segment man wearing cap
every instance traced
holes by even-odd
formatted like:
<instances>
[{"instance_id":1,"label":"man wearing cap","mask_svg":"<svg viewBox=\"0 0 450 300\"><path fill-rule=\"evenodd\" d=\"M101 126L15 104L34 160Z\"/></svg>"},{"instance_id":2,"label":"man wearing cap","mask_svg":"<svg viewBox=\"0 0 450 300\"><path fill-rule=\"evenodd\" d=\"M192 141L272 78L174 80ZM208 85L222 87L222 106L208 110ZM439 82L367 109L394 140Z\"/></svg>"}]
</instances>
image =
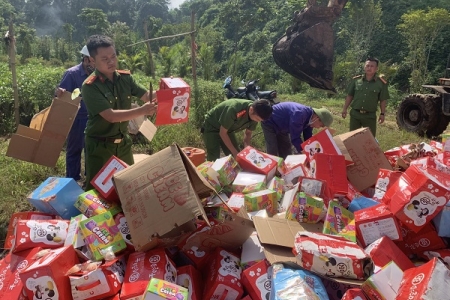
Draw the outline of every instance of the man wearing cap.
<instances>
[{"instance_id":1,"label":"man wearing cap","mask_svg":"<svg viewBox=\"0 0 450 300\"><path fill-rule=\"evenodd\" d=\"M374 137L376 136L377 118L376 114L378 102L380 109L380 115L378 119L378 123L381 124L385 121L386 103L389 98L388 84L382 76L377 75L379 61L375 58L368 58L365 63L364 68L364 75L354 76L347 89L347 94L343 108L342 117L346 118L347 114L347 110L349 106L351 107L350 116L350 131L352 131L362 127L368 127L371 131Z\"/></svg>"},{"instance_id":2,"label":"man wearing cap","mask_svg":"<svg viewBox=\"0 0 450 300\"><path fill-rule=\"evenodd\" d=\"M85 103L81 100L78 112L67 138L66 153L66 177L72 178L78 182L81 178L81 155L85 145L84 138L84 131L87 123L88 115ZM65 91L72 92L77 88L81 89L83 82L94 70L94 64L89 59L89 53L85 45L80 52L82 55L82 59L81 63L66 70L60 83L55 93L58 97Z\"/></svg>"},{"instance_id":3,"label":"man wearing cap","mask_svg":"<svg viewBox=\"0 0 450 300\"><path fill-rule=\"evenodd\" d=\"M249 146L251 141L252 133L255 130L258 123L269 118L272 113L272 107L269 101L264 99L254 101L238 99L230 99L220 103L213 108L206 114L204 124L202 128L203 138L207 154L207 161L213 161L219 158L221 148L225 155L232 154L235 158L240 150L236 139L235 133L245 130L244 135L244 146Z\"/></svg>"},{"instance_id":4,"label":"man wearing cap","mask_svg":"<svg viewBox=\"0 0 450 300\"><path fill-rule=\"evenodd\" d=\"M292 153L292 144L300 154L302 150L301 144L312 136L312 132L313 128L329 127L333 121L333 117L330 111L325 108L314 108L294 102L282 102L273 106L273 113L269 119L261 123L265 139L267 153L284 158Z\"/></svg>"}]
</instances>

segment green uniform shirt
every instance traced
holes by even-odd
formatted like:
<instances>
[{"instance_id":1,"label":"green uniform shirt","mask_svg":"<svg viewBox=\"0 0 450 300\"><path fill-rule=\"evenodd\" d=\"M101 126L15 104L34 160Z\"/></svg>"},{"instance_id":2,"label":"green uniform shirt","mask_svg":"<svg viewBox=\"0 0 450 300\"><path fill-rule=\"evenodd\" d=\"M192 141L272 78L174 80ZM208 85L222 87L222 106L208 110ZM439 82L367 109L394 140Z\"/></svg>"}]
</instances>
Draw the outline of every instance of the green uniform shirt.
<instances>
[{"instance_id":1,"label":"green uniform shirt","mask_svg":"<svg viewBox=\"0 0 450 300\"><path fill-rule=\"evenodd\" d=\"M240 131L247 129L253 131L255 130L258 123L250 119L249 114L249 108L254 101L248 100L234 99L230 99L222 102L213 108L206 114L204 126L206 131L220 131L220 126L222 126L228 130L228 133L232 133Z\"/></svg>"},{"instance_id":2,"label":"green uniform shirt","mask_svg":"<svg viewBox=\"0 0 450 300\"><path fill-rule=\"evenodd\" d=\"M112 82L97 70L85 80L82 86L82 95L88 111L88 120L85 132L86 136L95 137L106 137L115 138L127 134L128 121L113 123L107 122L99 113L110 108L114 110L131 109L131 96L135 96L140 99L147 91L144 87L137 83L128 71L116 71L114 75L114 82Z\"/></svg>"},{"instance_id":3,"label":"green uniform shirt","mask_svg":"<svg viewBox=\"0 0 450 300\"><path fill-rule=\"evenodd\" d=\"M381 79L375 74L374 78L368 82L365 78L365 75L358 76L354 78L350 84L347 89L347 95L353 96L353 99L351 103L351 108L359 110L364 110L370 112L377 112L378 101L386 100L390 98L388 90L388 86L386 82Z\"/></svg>"}]
</instances>

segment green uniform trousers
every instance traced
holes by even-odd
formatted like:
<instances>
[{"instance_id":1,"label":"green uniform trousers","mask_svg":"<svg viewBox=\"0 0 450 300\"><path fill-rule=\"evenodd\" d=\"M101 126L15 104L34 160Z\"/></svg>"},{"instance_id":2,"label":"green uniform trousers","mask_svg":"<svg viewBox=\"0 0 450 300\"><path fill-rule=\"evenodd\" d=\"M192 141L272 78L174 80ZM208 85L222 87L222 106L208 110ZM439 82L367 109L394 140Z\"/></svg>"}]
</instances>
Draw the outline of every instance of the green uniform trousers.
<instances>
[{"instance_id":1,"label":"green uniform trousers","mask_svg":"<svg viewBox=\"0 0 450 300\"><path fill-rule=\"evenodd\" d=\"M95 138L89 137L86 136L85 140L86 162L85 161L86 169L86 185L85 192L94 188L91 183L91 181L111 157L113 155L120 159L129 165L132 165L134 162L133 155L131 150L132 142L131 138L127 135L125 135L120 143L116 144L111 141L101 141Z\"/></svg>"},{"instance_id":2,"label":"green uniform trousers","mask_svg":"<svg viewBox=\"0 0 450 300\"><path fill-rule=\"evenodd\" d=\"M226 146L223 142L220 136L219 132L213 131L207 131L205 130L203 134L203 142L204 140L207 156L207 160L213 162L220 157L220 148L226 156L232 153ZM227 133L231 141L235 148L239 151L238 143L236 137L234 133Z\"/></svg>"},{"instance_id":3,"label":"green uniform trousers","mask_svg":"<svg viewBox=\"0 0 450 300\"><path fill-rule=\"evenodd\" d=\"M371 112L365 113L363 114L351 108L350 113L350 131L352 131L358 129L362 127L368 127L371 131L374 137L376 136L377 121L377 117L376 112Z\"/></svg>"}]
</instances>

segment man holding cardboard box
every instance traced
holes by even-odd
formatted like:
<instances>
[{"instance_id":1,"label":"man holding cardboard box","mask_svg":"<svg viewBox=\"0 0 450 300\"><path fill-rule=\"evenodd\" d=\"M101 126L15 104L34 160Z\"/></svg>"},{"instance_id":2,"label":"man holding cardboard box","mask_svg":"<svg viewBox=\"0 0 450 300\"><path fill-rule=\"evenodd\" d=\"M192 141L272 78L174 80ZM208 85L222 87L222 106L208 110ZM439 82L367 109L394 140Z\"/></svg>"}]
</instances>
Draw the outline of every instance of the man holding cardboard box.
<instances>
[{"instance_id":1,"label":"man holding cardboard box","mask_svg":"<svg viewBox=\"0 0 450 300\"><path fill-rule=\"evenodd\" d=\"M128 134L128 121L144 115L152 115L156 113L157 105L153 100L155 93L151 95L149 91L135 81L129 71L117 70L117 57L114 43L110 37L99 35L94 35L88 38L87 47L90 55L90 60L95 63L96 69L84 82L82 88L82 93L88 112L88 120L85 132L86 150L86 191L93 188L90 182L113 154L131 166L134 162L131 148L132 141ZM132 95L145 102L141 107L131 108L131 99Z\"/></svg>"},{"instance_id":2,"label":"man holding cardboard box","mask_svg":"<svg viewBox=\"0 0 450 300\"><path fill-rule=\"evenodd\" d=\"M213 108L206 114L204 124L202 128L203 138L206 149L208 161L214 161L220 157L220 148L227 155L232 154L235 158L238 153L239 149L235 134L237 132L245 130L244 146L249 146L252 135L252 131L256 129L257 123L269 118L272 113L272 107L269 101L264 99L255 101L236 99L230 99L220 103Z\"/></svg>"}]
</instances>

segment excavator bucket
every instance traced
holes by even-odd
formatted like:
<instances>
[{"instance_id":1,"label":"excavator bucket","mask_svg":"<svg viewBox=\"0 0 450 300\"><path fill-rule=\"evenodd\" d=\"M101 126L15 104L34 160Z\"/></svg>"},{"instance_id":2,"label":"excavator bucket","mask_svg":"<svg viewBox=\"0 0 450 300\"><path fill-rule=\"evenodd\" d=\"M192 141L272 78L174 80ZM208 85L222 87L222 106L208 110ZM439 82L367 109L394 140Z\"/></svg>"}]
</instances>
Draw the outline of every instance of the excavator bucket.
<instances>
[{"instance_id":1,"label":"excavator bucket","mask_svg":"<svg viewBox=\"0 0 450 300\"><path fill-rule=\"evenodd\" d=\"M332 69L334 45L334 37L332 28L330 24L322 22L314 25L300 32L295 32L289 36L285 35L274 44L272 51L274 60L278 66L296 78L307 83L312 87L325 90L332 93L336 93L333 83L333 73Z\"/></svg>"},{"instance_id":2,"label":"excavator bucket","mask_svg":"<svg viewBox=\"0 0 450 300\"><path fill-rule=\"evenodd\" d=\"M328 6L316 6L316 0L308 0L306 8L300 11L295 13L293 20L294 24L286 30L286 34L279 39L274 45L272 49L273 58L278 66L296 78L307 83L312 87L324 90L330 93L336 93L333 83L333 73L332 69L334 50L334 36L332 25L339 16L348 0L329 0Z\"/></svg>"}]
</instances>

